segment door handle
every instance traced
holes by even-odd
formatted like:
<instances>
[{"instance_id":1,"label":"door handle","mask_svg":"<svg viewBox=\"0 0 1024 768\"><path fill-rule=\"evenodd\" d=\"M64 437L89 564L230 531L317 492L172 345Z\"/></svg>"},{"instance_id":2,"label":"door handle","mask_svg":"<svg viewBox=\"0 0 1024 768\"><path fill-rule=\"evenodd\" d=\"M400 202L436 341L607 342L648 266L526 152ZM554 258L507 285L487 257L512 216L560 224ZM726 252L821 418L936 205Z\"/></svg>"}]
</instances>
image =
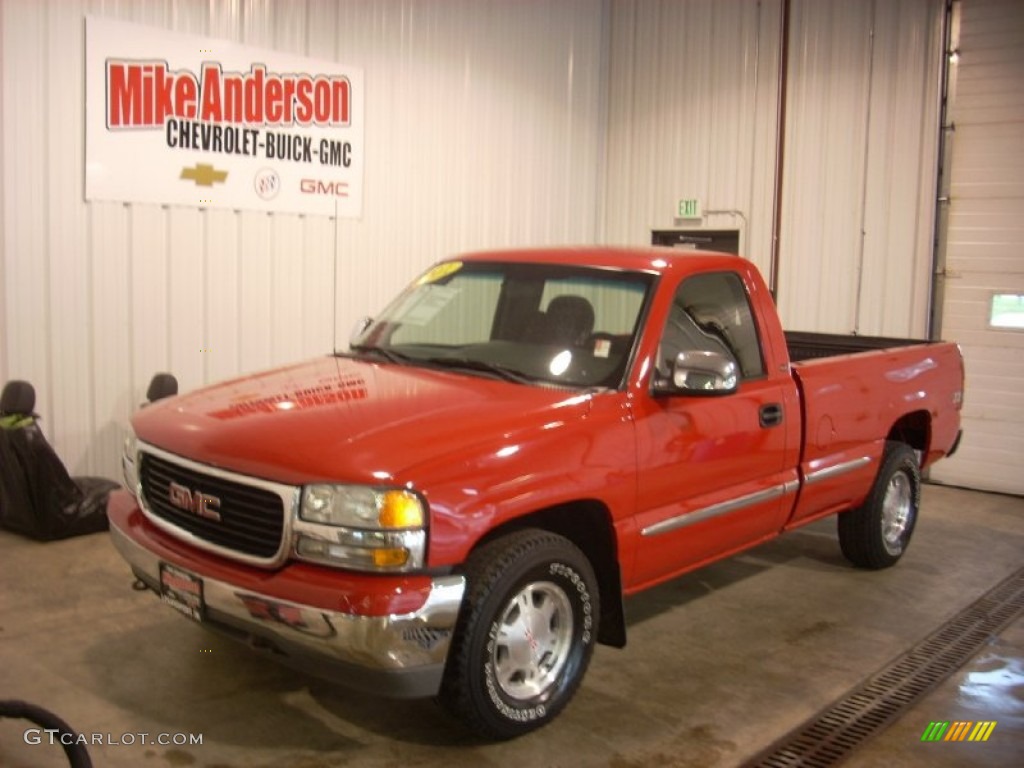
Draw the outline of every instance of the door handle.
<instances>
[{"instance_id":1,"label":"door handle","mask_svg":"<svg viewBox=\"0 0 1024 768\"><path fill-rule=\"evenodd\" d=\"M761 406L759 410L759 423L762 428L774 427L780 425L783 421L783 408L781 404L777 403L770 403Z\"/></svg>"}]
</instances>

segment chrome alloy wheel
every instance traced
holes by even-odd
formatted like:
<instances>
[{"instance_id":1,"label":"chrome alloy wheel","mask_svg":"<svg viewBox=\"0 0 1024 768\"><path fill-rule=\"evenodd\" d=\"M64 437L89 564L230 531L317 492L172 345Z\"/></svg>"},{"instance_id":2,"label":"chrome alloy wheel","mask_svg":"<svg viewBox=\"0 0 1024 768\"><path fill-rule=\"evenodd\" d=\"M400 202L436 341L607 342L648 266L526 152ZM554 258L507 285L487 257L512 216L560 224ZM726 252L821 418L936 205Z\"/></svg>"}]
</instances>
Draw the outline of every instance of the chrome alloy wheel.
<instances>
[{"instance_id":1,"label":"chrome alloy wheel","mask_svg":"<svg viewBox=\"0 0 1024 768\"><path fill-rule=\"evenodd\" d=\"M882 538L885 549L891 555L898 555L902 553L905 535L913 520L912 484L907 475L901 471L892 476L886 488L882 504Z\"/></svg>"},{"instance_id":2,"label":"chrome alloy wheel","mask_svg":"<svg viewBox=\"0 0 1024 768\"><path fill-rule=\"evenodd\" d=\"M502 691L515 700L526 700L543 694L557 679L569 656L573 633L573 615L570 600L562 588L551 582L533 582L526 585L511 598L500 615L491 657L496 679Z\"/></svg>"}]
</instances>

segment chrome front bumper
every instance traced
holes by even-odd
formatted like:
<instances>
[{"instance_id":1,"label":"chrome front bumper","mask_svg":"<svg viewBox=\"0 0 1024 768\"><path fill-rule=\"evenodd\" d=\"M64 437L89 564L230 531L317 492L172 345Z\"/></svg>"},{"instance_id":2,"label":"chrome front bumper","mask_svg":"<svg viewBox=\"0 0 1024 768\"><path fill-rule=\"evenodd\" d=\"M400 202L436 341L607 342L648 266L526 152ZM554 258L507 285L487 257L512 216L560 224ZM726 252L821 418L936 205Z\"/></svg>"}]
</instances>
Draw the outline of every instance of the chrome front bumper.
<instances>
[{"instance_id":1,"label":"chrome front bumper","mask_svg":"<svg viewBox=\"0 0 1024 768\"><path fill-rule=\"evenodd\" d=\"M199 574L205 606L203 624L246 642L257 649L270 652L279 661L316 676L376 694L406 698L434 696L440 688L445 662L465 588L465 579L458 575L434 577L427 601L415 612L400 615L366 616L335 611L285 601ZM135 541L121 526L118 516L110 515L110 534L115 548L130 565L136 577L157 594L161 594L161 561L177 567L171 558L163 560Z\"/></svg>"}]
</instances>

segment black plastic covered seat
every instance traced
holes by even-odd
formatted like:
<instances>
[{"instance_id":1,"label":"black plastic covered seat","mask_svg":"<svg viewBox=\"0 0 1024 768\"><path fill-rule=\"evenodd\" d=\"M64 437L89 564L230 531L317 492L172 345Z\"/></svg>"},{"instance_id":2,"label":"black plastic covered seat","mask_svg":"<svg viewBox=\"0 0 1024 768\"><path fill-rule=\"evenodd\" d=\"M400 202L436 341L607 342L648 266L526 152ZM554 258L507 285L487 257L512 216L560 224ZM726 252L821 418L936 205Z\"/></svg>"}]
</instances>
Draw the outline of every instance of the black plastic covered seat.
<instances>
[{"instance_id":1,"label":"black plastic covered seat","mask_svg":"<svg viewBox=\"0 0 1024 768\"><path fill-rule=\"evenodd\" d=\"M39 540L60 539L107 530L106 505L110 492L120 486L117 482L101 477L71 477L38 426L38 416L34 413L35 391L31 384L16 379L6 384L0 397L0 527Z\"/></svg>"}]
</instances>

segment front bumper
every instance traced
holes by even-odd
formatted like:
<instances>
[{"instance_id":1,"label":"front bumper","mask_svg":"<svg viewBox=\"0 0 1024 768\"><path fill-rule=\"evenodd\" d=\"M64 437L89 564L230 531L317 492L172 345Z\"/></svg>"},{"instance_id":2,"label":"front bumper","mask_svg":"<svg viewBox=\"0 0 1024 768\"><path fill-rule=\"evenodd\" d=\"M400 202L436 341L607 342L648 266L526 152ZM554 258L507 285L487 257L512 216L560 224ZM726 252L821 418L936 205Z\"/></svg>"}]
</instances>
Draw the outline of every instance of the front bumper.
<instances>
[{"instance_id":1,"label":"front bumper","mask_svg":"<svg viewBox=\"0 0 1024 768\"><path fill-rule=\"evenodd\" d=\"M463 576L384 578L304 565L269 572L242 566L186 548L147 522L130 495L122 491L112 495L108 510L112 542L138 579L159 595L161 591L161 563L172 565L201 579L204 603L203 624L272 654L277 660L305 672L360 690L380 695L407 698L433 696L438 692L465 585ZM399 612L380 613L381 607L394 606ZM332 575L338 579L337 590L331 590ZM360 584L365 585L365 593L360 597Z\"/></svg>"}]
</instances>

